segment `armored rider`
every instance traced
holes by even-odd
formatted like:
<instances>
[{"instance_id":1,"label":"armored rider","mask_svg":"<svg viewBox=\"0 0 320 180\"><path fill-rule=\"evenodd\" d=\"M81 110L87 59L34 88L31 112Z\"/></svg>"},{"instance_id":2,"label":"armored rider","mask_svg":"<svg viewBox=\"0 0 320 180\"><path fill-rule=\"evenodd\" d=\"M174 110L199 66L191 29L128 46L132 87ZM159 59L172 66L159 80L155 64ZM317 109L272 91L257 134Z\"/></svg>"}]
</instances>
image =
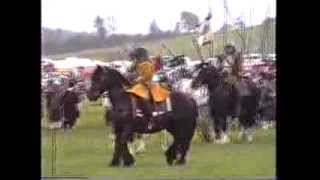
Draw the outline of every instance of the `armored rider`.
<instances>
[{"instance_id":1,"label":"armored rider","mask_svg":"<svg viewBox=\"0 0 320 180\"><path fill-rule=\"evenodd\" d=\"M224 48L224 52L222 56L223 58L223 62L222 64L226 67L230 67L225 69L227 69L227 76L226 80L228 84L230 84L232 88L235 105L233 109L233 118L238 117L240 114L240 85L242 69L242 62L241 53L236 51L235 45L231 44L227 44Z\"/></svg>"},{"instance_id":2,"label":"armored rider","mask_svg":"<svg viewBox=\"0 0 320 180\"><path fill-rule=\"evenodd\" d=\"M152 115L155 105L155 103L165 101L168 96L169 96L170 92L169 90L163 87L158 83L152 83L152 79L156 71L154 62L150 59L148 53L146 49L141 47L135 49L131 52L129 54L130 59L134 61L132 66L131 71L137 71L138 77L136 80L136 84L132 87L126 90L129 92L139 97L144 101L143 108L144 114L148 121L148 129L152 128L152 121L153 115Z\"/></svg>"}]
</instances>

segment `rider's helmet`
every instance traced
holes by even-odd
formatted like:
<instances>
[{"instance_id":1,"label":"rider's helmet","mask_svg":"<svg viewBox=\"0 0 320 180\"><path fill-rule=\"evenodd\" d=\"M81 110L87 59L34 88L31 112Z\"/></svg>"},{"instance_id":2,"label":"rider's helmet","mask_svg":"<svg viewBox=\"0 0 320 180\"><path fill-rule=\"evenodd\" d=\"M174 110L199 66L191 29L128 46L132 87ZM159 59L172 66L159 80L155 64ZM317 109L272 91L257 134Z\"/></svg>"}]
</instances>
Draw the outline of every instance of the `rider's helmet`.
<instances>
[{"instance_id":1,"label":"rider's helmet","mask_svg":"<svg viewBox=\"0 0 320 180\"><path fill-rule=\"evenodd\" d=\"M144 60L149 59L148 51L144 48L141 47L137 48L136 48L128 53L130 54L128 55L131 60Z\"/></svg>"},{"instance_id":2,"label":"rider's helmet","mask_svg":"<svg viewBox=\"0 0 320 180\"><path fill-rule=\"evenodd\" d=\"M71 79L68 84L70 88L75 86L76 83L75 80Z\"/></svg>"},{"instance_id":3,"label":"rider's helmet","mask_svg":"<svg viewBox=\"0 0 320 180\"><path fill-rule=\"evenodd\" d=\"M224 53L227 55L233 55L236 51L236 49L234 43L229 43L225 45L224 49Z\"/></svg>"}]
</instances>

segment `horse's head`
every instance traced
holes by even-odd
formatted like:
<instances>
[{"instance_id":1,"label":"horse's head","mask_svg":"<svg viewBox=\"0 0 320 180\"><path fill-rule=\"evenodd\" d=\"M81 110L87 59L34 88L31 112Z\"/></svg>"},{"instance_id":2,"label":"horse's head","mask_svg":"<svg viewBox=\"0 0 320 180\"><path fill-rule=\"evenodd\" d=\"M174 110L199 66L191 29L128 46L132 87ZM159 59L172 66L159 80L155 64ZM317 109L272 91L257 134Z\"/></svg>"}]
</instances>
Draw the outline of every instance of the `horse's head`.
<instances>
[{"instance_id":1,"label":"horse's head","mask_svg":"<svg viewBox=\"0 0 320 180\"><path fill-rule=\"evenodd\" d=\"M222 78L222 73L219 71L213 66L212 66L208 63L202 63L198 65L197 64L196 70L198 73L194 80L192 81L191 86L191 87L195 89L198 88L203 85L207 85L212 84L210 85L215 85L217 81L218 80Z\"/></svg>"},{"instance_id":2,"label":"horse's head","mask_svg":"<svg viewBox=\"0 0 320 180\"><path fill-rule=\"evenodd\" d=\"M122 88L124 84L125 85L130 85L130 82L126 79L117 71L113 69L106 67L97 66L97 67L94 71L91 78L91 84L89 89L87 93L87 96L90 101L94 101L98 99L104 92L116 87Z\"/></svg>"}]
</instances>

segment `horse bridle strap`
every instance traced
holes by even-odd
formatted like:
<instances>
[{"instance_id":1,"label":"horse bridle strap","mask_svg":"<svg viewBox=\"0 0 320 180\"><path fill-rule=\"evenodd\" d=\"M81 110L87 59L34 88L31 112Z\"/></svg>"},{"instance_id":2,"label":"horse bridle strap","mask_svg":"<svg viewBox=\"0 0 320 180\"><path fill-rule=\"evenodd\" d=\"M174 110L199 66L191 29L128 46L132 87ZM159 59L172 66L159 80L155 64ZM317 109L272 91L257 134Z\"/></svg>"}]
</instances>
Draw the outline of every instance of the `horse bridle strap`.
<instances>
[{"instance_id":1,"label":"horse bridle strap","mask_svg":"<svg viewBox=\"0 0 320 180\"><path fill-rule=\"evenodd\" d=\"M136 118L136 113L137 101L135 97L131 95L130 100L131 98L132 108L132 114L133 118Z\"/></svg>"}]
</instances>

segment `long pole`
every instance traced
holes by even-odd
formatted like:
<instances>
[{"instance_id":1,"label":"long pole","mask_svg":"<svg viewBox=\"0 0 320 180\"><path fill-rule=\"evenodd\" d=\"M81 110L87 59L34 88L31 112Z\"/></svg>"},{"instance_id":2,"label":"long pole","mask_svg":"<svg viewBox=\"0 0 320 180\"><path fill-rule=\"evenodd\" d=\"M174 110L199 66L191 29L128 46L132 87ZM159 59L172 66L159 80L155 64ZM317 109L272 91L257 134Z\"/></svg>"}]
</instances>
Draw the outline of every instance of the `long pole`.
<instances>
[{"instance_id":1,"label":"long pole","mask_svg":"<svg viewBox=\"0 0 320 180\"><path fill-rule=\"evenodd\" d=\"M52 171L52 176L54 177L56 173L56 154L57 150L56 141L56 128L54 128L51 130L52 144L52 157L51 161L52 159L51 163L52 161L52 167L51 165L52 169L51 169Z\"/></svg>"},{"instance_id":2,"label":"long pole","mask_svg":"<svg viewBox=\"0 0 320 180\"><path fill-rule=\"evenodd\" d=\"M224 26L225 26L223 30L223 47L224 47L227 41L227 34L228 30L227 23L227 4L226 0L223 1L224 3L223 2L224 6L224 11L225 9L224 14Z\"/></svg>"},{"instance_id":3,"label":"long pole","mask_svg":"<svg viewBox=\"0 0 320 180\"><path fill-rule=\"evenodd\" d=\"M268 39L269 31L268 33L269 24L268 22L264 22L263 26L262 24L263 31L261 43L261 54L263 59L265 57L267 42L266 42ZM265 17L267 17L264 19L268 18L269 13L270 9L270 6L268 6Z\"/></svg>"},{"instance_id":4,"label":"long pole","mask_svg":"<svg viewBox=\"0 0 320 180\"><path fill-rule=\"evenodd\" d=\"M163 43L161 43L161 46L166 49L169 53L171 55L175 57L176 56L175 53L174 53Z\"/></svg>"},{"instance_id":5,"label":"long pole","mask_svg":"<svg viewBox=\"0 0 320 180\"><path fill-rule=\"evenodd\" d=\"M192 41L194 46L201 61L202 62L204 62L204 59L202 55L200 47L194 36L192 36Z\"/></svg>"}]
</instances>

